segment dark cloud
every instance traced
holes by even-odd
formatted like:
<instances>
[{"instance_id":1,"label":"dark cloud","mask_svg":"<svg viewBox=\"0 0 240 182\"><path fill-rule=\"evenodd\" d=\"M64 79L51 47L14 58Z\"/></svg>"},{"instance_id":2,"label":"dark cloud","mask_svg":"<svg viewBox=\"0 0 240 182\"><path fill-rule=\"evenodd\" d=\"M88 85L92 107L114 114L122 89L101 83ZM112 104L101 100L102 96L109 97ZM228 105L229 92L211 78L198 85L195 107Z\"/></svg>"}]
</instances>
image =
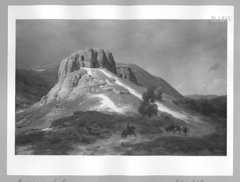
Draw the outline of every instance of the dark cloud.
<instances>
[{"instance_id":1,"label":"dark cloud","mask_svg":"<svg viewBox=\"0 0 240 182\"><path fill-rule=\"evenodd\" d=\"M117 62L133 63L137 64L147 70L154 75L162 77L183 94L225 94L223 90L219 90L219 86L225 87L226 79L227 41L227 24L223 22L213 22L206 20L17 20L16 27L16 36L17 63L27 65L36 65L47 64L51 62L59 62L77 50L95 47L107 49L112 52ZM218 88L211 87L211 90L204 89L215 80L222 80L217 82ZM214 71L208 71L210 67L216 63L217 62L222 65Z\"/></svg>"}]
</instances>

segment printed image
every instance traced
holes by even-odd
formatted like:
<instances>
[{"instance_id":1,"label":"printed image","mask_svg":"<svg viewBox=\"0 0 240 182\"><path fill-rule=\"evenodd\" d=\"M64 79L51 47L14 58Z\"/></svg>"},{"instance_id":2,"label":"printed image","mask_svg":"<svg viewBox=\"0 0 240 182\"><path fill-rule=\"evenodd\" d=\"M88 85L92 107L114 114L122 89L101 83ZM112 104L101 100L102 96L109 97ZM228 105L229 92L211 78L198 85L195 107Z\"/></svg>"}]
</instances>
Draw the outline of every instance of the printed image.
<instances>
[{"instance_id":1,"label":"printed image","mask_svg":"<svg viewBox=\"0 0 240 182\"><path fill-rule=\"evenodd\" d=\"M16 20L16 79L15 102L16 112L15 143L15 155L95 155L156 156L226 156L227 102L227 23L208 20Z\"/></svg>"}]
</instances>

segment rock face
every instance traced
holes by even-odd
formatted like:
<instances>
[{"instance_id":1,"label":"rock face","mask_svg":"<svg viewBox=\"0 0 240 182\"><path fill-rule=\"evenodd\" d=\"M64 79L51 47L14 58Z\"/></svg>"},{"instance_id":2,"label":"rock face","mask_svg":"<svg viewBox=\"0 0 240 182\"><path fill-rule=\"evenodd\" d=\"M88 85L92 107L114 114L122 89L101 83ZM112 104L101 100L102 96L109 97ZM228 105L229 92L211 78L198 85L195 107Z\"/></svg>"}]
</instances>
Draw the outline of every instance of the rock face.
<instances>
[{"instance_id":1,"label":"rock face","mask_svg":"<svg viewBox=\"0 0 240 182\"><path fill-rule=\"evenodd\" d=\"M62 61L61 66L68 71L72 71L77 70L81 67L92 68L96 68L103 67L116 74L116 68L114 58L111 52L106 52L102 49L89 49L85 50L80 50L69 57ZM71 69L73 70L68 70Z\"/></svg>"},{"instance_id":2,"label":"rock face","mask_svg":"<svg viewBox=\"0 0 240 182\"><path fill-rule=\"evenodd\" d=\"M121 78L126 79L130 81L135 84L137 84L137 80L135 75L132 71L130 67L125 66L121 65L118 65L116 69L117 69L117 76Z\"/></svg>"},{"instance_id":3,"label":"rock face","mask_svg":"<svg viewBox=\"0 0 240 182\"><path fill-rule=\"evenodd\" d=\"M85 50L81 50L62 60L59 67L58 74L58 80L57 84L53 87L47 95L43 96L40 102L42 104L46 104L51 102L60 100L65 99L73 99L84 94L101 90L103 90L110 86L112 91L119 92L119 94L125 93L123 89L113 88L114 83L109 79L101 75L101 71L92 68L105 68L115 74L116 74L116 67L114 59L112 53L106 52L102 49L89 49Z\"/></svg>"}]
</instances>

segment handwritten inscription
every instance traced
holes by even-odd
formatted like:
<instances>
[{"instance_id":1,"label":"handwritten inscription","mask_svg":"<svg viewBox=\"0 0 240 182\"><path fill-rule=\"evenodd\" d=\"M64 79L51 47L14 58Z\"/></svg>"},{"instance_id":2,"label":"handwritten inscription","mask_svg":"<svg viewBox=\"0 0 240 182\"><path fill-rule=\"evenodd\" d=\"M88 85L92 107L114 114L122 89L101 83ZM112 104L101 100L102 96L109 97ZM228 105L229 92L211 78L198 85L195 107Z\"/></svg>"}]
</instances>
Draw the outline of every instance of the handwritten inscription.
<instances>
[{"instance_id":1,"label":"handwritten inscription","mask_svg":"<svg viewBox=\"0 0 240 182\"><path fill-rule=\"evenodd\" d=\"M35 179L29 180L30 179L26 180L20 179L16 182L67 182L67 180L65 179L58 179L48 180L46 181L42 179L37 179L33 178Z\"/></svg>"},{"instance_id":2,"label":"handwritten inscription","mask_svg":"<svg viewBox=\"0 0 240 182\"><path fill-rule=\"evenodd\" d=\"M212 16L211 19L212 22L224 22L231 21L233 17L231 16Z\"/></svg>"},{"instance_id":3,"label":"handwritten inscription","mask_svg":"<svg viewBox=\"0 0 240 182\"><path fill-rule=\"evenodd\" d=\"M207 182L203 179L176 179L176 182Z\"/></svg>"}]
</instances>

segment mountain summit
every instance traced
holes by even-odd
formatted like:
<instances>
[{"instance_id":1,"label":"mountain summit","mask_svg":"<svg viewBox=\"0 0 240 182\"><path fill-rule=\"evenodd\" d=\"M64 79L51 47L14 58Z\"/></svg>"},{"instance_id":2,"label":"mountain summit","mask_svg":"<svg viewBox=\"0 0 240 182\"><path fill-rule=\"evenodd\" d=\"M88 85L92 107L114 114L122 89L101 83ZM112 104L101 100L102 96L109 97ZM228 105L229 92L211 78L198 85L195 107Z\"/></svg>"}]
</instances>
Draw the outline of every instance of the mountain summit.
<instances>
[{"instance_id":1,"label":"mountain summit","mask_svg":"<svg viewBox=\"0 0 240 182\"><path fill-rule=\"evenodd\" d=\"M86 50L81 50L62 60L59 67L58 74L58 80L57 84L53 87L47 95L42 97L41 104L47 104L54 101L64 100L65 99L69 100L91 93L100 93L104 92L111 91L117 94L127 94L130 92L120 84L116 84L116 79L113 77L117 77L117 72L115 62L112 53L106 52L102 49L88 49ZM128 82L126 79L124 82Z\"/></svg>"}]
</instances>

